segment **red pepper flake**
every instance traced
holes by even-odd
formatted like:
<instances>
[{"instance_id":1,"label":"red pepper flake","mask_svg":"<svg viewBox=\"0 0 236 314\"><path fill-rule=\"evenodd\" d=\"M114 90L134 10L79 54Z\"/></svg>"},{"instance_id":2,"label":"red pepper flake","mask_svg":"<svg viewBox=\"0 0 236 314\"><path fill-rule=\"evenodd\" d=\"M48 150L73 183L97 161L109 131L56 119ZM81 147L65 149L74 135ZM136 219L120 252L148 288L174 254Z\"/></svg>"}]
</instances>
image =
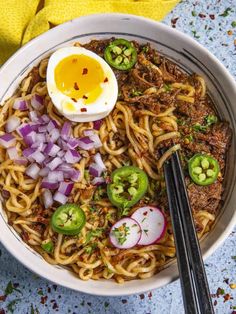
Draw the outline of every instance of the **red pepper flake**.
<instances>
[{"instance_id":1,"label":"red pepper flake","mask_svg":"<svg viewBox=\"0 0 236 314\"><path fill-rule=\"evenodd\" d=\"M215 15L213 14L209 14L210 19L213 20L215 19Z\"/></svg>"},{"instance_id":2,"label":"red pepper flake","mask_svg":"<svg viewBox=\"0 0 236 314\"><path fill-rule=\"evenodd\" d=\"M0 314L5 314L6 313L4 309L0 309Z\"/></svg>"},{"instance_id":3,"label":"red pepper flake","mask_svg":"<svg viewBox=\"0 0 236 314\"><path fill-rule=\"evenodd\" d=\"M72 61L72 63L77 63L78 59L77 58L73 58Z\"/></svg>"},{"instance_id":4,"label":"red pepper flake","mask_svg":"<svg viewBox=\"0 0 236 314\"><path fill-rule=\"evenodd\" d=\"M84 94L82 98L84 99L88 99L89 98L85 95Z\"/></svg>"},{"instance_id":5,"label":"red pepper flake","mask_svg":"<svg viewBox=\"0 0 236 314\"><path fill-rule=\"evenodd\" d=\"M108 78L107 77L104 79L104 83L108 82Z\"/></svg>"},{"instance_id":6,"label":"red pepper flake","mask_svg":"<svg viewBox=\"0 0 236 314\"><path fill-rule=\"evenodd\" d=\"M201 13L200 12L198 16L201 18L205 18L207 16L205 14Z\"/></svg>"},{"instance_id":7,"label":"red pepper flake","mask_svg":"<svg viewBox=\"0 0 236 314\"><path fill-rule=\"evenodd\" d=\"M234 39L234 44L236 48L236 39Z\"/></svg>"},{"instance_id":8,"label":"red pepper flake","mask_svg":"<svg viewBox=\"0 0 236 314\"><path fill-rule=\"evenodd\" d=\"M125 299L123 299L121 300L123 304L126 304L128 301Z\"/></svg>"},{"instance_id":9,"label":"red pepper flake","mask_svg":"<svg viewBox=\"0 0 236 314\"><path fill-rule=\"evenodd\" d=\"M232 311L231 314L236 314L236 311Z\"/></svg>"},{"instance_id":10,"label":"red pepper flake","mask_svg":"<svg viewBox=\"0 0 236 314\"><path fill-rule=\"evenodd\" d=\"M48 298L47 296L42 296L41 299L40 303L43 304L45 304Z\"/></svg>"},{"instance_id":11,"label":"red pepper flake","mask_svg":"<svg viewBox=\"0 0 236 314\"><path fill-rule=\"evenodd\" d=\"M7 296L6 295L2 295L1 297L0 295L0 301L4 301L3 302L5 301Z\"/></svg>"},{"instance_id":12,"label":"red pepper flake","mask_svg":"<svg viewBox=\"0 0 236 314\"><path fill-rule=\"evenodd\" d=\"M153 212L153 210L154 209L150 208L150 211Z\"/></svg>"},{"instance_id":13,"label":"red pepper flake","mask_svg":"<svg viewBox=\"0 0 236 314\"><path fill-rule=\"evenodd\" d=\"M179 17L175 18L172 18L171 21L171 25L174 29L176 26L176 24L179 18Z\"/></svg>"},{"instance_id":14,"label":"red pepper flake","mask_svg":"<svg viewBox=\"0 0 236 314\"><path fill-rule=\"evenodd\" d=\"M230 37L233 33L232 30L228 30L227 33Z\"/></svg>"},{"instance_id":15,"label":"red pepper flake","mask_svg":"<svg viewBox=\"0 0 236 314\"><path fill-rule=\"evenodd\" d=\"M71 98L72 101L76 102L78 101L74 98Z\"/></svg>"},{"instance_id":16,"label":"red pepper flake","mask_svg":"<svg viewBox=\"0 0 236 314\"><path fill-rule=\"evenodd\" d=\"M140 294L139 296L142 301L145 297L145 295L144 294Z\"/></svg>"},{"instance_id":17,"label":"red pepper flake","mask_svg":"<svg viewBox=\"0 0 236 314\"><path fill-rule=\"evenodd\" d=\"M215 300L213 304L214 304L215 307L217 304L217 300Z\"/></svg>"},{"instance_id":18,"label":"red pepper flake","mask_svg":"<svg viewBox=\"0 0 236 314\"><path fill-rule=\"evenodd\" d=\"M231 300L232 299L233 299L230 294L226 293L228 294L226 294L222 297L224 297L224 303L227 301Z\"/></svg>"},{"instance_id":19,"label":"red pepper flake","mask_svg":"<svg viewBox=\"0 0 236 314\"><path fill-rule=\"evenodd\" d=\"M152 296L152 292L149 292L148 295L148 297L151 301Z\"/></svg>"},{"instance_id":20,"label":"red pepper flake","mask_svg":"<svg viewBox=\"0 0 236 314\"><path fill-rule=\"evenodd\" d=\"M145 216L149 213L147 211L142 214Z\"/></svg>"},{"instance_id":21,"label":"red pepper flake","mask_svg":"<svg viewBox=\"0 0 236 314\"><path fill-rule=\"evenodd\" d=\"M30 238L29 239L29 235L26 231L22 230L21 236L22 234L22 239L26 242L28 242Z\"/></svg>"},{"instance_id":22,"label":"red pepper flake","mask_svg":"<svg viewBox=\"0 0 236 314\"><path fill-rule=\"evenodd\" d=\"M87 112L87 108L81 108L80 111L83 112Z\"/></svg>"},{"instance_id":23,"label":"red pepper flake","mask_svg":"<svg viewBox=\"0 0 236 314\"><path fill-rule=\"evenodd\" d=\"M88 73L88 69L87 68L83 68L83 70L82 75L86 75Z\"/></svg>"},{"instance_id":24,"label":"red pepper flake","mask_svg":"<svg viewBox=\"0 0 236 314\"><path fill-rule=\"evenodd\" d=\"M79 90L79 87L77 82L74 82L74 88L75 90Z\"/></svg>"}]
</instances>

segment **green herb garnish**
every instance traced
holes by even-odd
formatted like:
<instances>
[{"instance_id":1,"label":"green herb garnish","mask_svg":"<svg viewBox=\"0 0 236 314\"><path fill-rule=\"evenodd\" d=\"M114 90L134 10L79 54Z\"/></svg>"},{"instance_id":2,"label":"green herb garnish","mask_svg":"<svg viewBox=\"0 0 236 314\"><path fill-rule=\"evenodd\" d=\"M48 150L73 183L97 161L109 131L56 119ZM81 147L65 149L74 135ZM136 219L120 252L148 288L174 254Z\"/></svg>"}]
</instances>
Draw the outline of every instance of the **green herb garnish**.
<instances>
[{"instance_id":1,"label":"green herb garnish","mask_svg":"<svg viewBox=\"0 0 236 314\"><path fill-rule=\"evenodd\" d=\"M126 223L123 223L121 227L117 228L114 228L114 230L112 232L120 244L123 245L124 243L127 239L127 237L130 233L130 228L126 226Z\"/></svg>"},{"instance_id":2,"label":"green herb garnish","mask_svg":"<svg viewBox=\"0 0 236 314\"><path fill-rule=\"evenodd\" d=\"M228 7L229 8L225 8L227 9L221 14L218 16L226 17L230 14L229 13L233 11L232 8Z\"/></svg>"},{"instance_id":3,"label":"green herb garnish","mask_svg":"<svg viewBox=\"0 0 236 314\"><path fill-rule=\"evenodd\" d=\"M164 86L163 86L166 92L172 91L171 90L172 88L170 84L164 84Z\"/></svg>"},{"instance_id":4,"label":"green herb garnish","mask_svg":"<svg viewBox=\"0 0 236 314\"><path fill-rule=\"evenodd\" d=\"M132 89L131 94L132 97L137 96L143 95L142 94L142 92L137 90Z\"/></svg>"}]
</instances>

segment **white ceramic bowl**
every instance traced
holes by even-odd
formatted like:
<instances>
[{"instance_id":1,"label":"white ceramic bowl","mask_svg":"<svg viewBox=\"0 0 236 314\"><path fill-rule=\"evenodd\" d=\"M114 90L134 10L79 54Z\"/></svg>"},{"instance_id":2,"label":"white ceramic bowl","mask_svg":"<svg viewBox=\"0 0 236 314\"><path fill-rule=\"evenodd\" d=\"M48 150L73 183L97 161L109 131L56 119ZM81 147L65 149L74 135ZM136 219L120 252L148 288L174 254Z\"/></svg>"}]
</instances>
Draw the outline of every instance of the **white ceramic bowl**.
<instances>
[{"instance_id":1,"label":"white ceramic bowl","mask_svg":"<svg viewBox=\"0 0 236 314\"><path fill-rule=\"evenodd\" d=\"M233 132L233 139L228 158L223 208L214 228L201 244L203 254L205 258L214 252L223 242L232 230L236 220L235 206L236 202L236 190L235 143L236 136L235 128L236 108L235 104L236 94L236 86L234 80L220 62L208 51L191 38L165 25L143 18L130 15L118 14L103 14L84 17L70 21L51 30L28 43L9 59L0 70L0 104L12 95L20 81L26 76L27 72L43 58L47 56L60 47L65 46L77 41L84 43L94 39L108 38L112 36L136 40L143 43L149 42L161 52L182 66L186 71L198 73L204 77L220 116L230 122ZM163 286L177 278L178 274L176 263L171 265L161 272L149 279L132 281L119 285L113 281L81 281L66 269L46 263L43 258L26 245L6 222L4 213L0 208L0 240L9 252L28 268L39 275L51 281L63 286L79 291L96 295L107 295L114 296L138 293Z\"/></svg>"}]
</instances>

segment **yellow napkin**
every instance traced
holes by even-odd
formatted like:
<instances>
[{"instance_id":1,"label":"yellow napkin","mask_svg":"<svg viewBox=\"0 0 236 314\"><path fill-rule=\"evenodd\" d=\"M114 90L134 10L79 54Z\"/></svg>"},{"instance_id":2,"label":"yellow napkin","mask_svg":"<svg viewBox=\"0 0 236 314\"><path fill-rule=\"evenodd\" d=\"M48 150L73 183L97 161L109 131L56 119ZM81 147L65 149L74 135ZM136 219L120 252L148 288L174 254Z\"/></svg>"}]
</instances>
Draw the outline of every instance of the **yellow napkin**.
<instances>
[{"instance_id":1,"label":"yellow napkin","mask_svg":"<svg viewBox=\"0 0 236 314\"><path fill-rule=\"evenodd\" d=\"M39 0L0 0L0 65L23 44L24 44L33 38L46 31L53 26L57 25L77 17L95 13L106 13L113 12L126 13L138 15L151 18L157 20L162 20L180 0L90 0L86 1L80 0L45 0L44 2Z\"/></svg>"}]
</instances>

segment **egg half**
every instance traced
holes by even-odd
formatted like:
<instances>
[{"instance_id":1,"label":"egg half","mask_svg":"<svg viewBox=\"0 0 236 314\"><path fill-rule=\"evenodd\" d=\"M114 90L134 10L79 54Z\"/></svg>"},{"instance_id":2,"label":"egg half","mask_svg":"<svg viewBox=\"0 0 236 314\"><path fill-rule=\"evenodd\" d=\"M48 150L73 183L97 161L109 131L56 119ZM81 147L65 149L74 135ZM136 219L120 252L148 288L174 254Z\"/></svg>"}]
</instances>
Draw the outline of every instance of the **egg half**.
<instances>
[{"instance_id":1,"label":"egg half","mask_svg":"<svg viewBox=\"0 0 236 314\"><path fill-rule=\"evenodd\" d=\"M59 49L52 54L49 60L47 70L47 88L50 96L53 103L60 113L70 120L78 122L85 122L94 121L105 117L111 112L115 105L118 94L118 85L114 73L108 64L98 55L82 47L65 47Z\"/></svg>"}]
</instances>

